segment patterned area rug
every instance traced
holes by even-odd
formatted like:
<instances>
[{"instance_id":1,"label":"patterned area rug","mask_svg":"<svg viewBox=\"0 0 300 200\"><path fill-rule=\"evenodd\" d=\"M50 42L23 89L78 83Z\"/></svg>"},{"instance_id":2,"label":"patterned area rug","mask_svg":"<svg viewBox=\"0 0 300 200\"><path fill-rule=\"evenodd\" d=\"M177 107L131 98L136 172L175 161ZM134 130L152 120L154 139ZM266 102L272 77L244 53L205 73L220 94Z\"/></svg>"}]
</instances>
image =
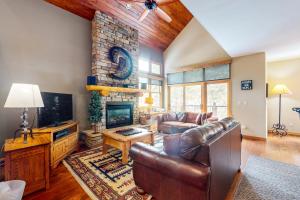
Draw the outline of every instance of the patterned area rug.
<instances>
[{"instance_id":1,"label":"patterned area rug","mask_svg":"<svg viewBox=\"0 0 300 200\"><path fill-rule=\"evenodd\" d=\"M271 160L259 157L253 157L255 156L249 158L246 167L244 171L236 193L235 194L235 200L300 200L300 167Z\"/></svg>"},{"instance_id":2,"label":"patterned area rug","mask_svg":"<svg viewBox=\"0 0 300 200\"><path fill-rule=\"evenodd\" d=\"M81 186L90 197L91 199L96 200L142 200L151 199L151 196L146 194L145 195L141 195L136 192L136 187L133 179L132 170L132 165L133 161L129 158L128 164L124 165L122 163L122 155L121 151L111 148L107 154L102 154L102 147L89 150L71 155L64 160L64 164ZM158 134L155 138L155 146L162 146L162 136Z\"/></svg>"}]
</instances>

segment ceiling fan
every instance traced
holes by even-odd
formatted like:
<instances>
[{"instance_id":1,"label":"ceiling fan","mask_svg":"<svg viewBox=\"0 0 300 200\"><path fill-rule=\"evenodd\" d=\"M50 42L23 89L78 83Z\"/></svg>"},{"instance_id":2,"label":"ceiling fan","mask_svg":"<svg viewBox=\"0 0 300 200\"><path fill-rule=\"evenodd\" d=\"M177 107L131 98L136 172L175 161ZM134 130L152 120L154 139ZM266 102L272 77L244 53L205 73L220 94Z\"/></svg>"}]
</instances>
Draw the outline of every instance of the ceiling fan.
<instances>
[{"instance_id":1,"label":"ceiling fan","mask_svg":"<svg viewBox=\"0 0 300 200\"><path fill-rule=\"evenodd\" d=\"M145 7L145 10L139 18L138 20L141 22L145 19L150 12L154 11L160 18L169 23L172 21L172 18L164 11L159 7L162 6L174 3L180 1L178 0L146 0L142 1L134 0L121 0L128 4L133 3L143 3Z\"/></svg>"}]
</instances>

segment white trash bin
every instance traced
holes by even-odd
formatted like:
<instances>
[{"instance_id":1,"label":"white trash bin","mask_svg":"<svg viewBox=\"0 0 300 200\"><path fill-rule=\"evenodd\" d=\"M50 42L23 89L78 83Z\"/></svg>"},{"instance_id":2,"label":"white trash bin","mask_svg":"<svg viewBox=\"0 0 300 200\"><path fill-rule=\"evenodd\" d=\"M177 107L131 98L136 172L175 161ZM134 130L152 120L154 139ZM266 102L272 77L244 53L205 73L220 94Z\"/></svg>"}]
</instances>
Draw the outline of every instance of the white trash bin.
<instances>
[{"instance_id":1,"label":"white trash bin","mask_svg":"<svg viewBox=\"0 0 300 200\"><path fill-rule=\"evenodd\" d=\"M25 181L19 180L11 180L13 181L0 182L0 200L21 200L24 192L25 186Z\"/></svg>"}]
</instances>

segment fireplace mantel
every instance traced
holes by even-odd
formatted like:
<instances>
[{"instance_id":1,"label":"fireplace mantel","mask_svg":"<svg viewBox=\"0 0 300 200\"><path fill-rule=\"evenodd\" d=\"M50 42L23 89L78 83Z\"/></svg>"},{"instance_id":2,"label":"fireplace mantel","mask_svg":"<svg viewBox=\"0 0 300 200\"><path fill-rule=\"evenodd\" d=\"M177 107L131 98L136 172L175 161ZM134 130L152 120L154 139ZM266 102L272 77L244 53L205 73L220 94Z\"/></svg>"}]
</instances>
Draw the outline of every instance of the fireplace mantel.
<instances>
[{"instance_id":1,"label":"fireplace mantel","mask_svg":"<svg viewBox=\"0 0 300 200\"><path fill-rule=\"evenodd\" d=\"M99 91L102 96L108 96L110 92L127 93L136 94L138 96L142 96L144 91L145 90L135 88L131 88L115 87L108 86L94 85L87 85L86 88L89 91Z\"/></svg>"}]
</instances>

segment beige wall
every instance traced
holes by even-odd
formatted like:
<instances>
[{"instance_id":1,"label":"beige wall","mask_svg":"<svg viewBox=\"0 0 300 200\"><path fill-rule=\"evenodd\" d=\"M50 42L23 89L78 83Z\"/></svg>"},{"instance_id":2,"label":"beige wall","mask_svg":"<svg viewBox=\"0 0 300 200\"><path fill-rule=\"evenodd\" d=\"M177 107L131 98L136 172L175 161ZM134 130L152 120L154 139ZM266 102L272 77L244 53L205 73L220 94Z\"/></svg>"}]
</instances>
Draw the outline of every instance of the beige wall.
<instances>
[{"instance_id":1,"label":"beige wall","mask_svg":"<svg viewBox=\"0 0 300 200\"><path fill-rule=\"evenodd\" d=\"M298 114L291 109L294 107L300 107L300 88L299 90L300 82L300 59L292 59L294 60L289 60L277 62L273 62L267 63L267 69L268 75L267 79L269 84L269 91L271 92L272 88L277 84L281 83L286 85L290 89L292 93L291 95L284 95L282 98L282 122L286 125L289 132L297 133L300 134L300 119ZM279 103L278 95L274 96L275 95L270 95L268 99L268 128L271 129L273 123L278 123L278 112L279 108L278 107Z\"/></svg>"},{"instance_id":2,"label":"beige wall","mask_svg":"<svg viewBox=\"0 0 300 200\"><path fill-rule=\"evenodd\" d=\"M229 56L223 49L214 39L202 26L194 17L171 44L164 52L164 58L165 72L172 72L178 68L200 63L223 60L230 58Z\"/></svg>"},{"instance_id":3,"label":"beige wall","mask_svg":"<svg viewBox=\"0 0 300 200\"><path fill-rule=\"evenodd\" d=\"M74 94L74 103L75 119L80 121L81 127L87 127L87 110L88 94L84 88L86 81L86 76L90 73L91 63L91 24L90 22L43 1L35 0L0 0L0 7L0 83L1 87L0 94L0 146L5 139L13 136L13 131L19 126L19 115L21 110L17 109L2 108L6 100L10 87L13 82L29 83L34 83L39 85L42 91L69 93Z\"/></svg>"},{"instance_id":4,"label":"beige wall","mask_svg":"<svg viewBox=\"0 0 300 200\"><path fill-rule=\"evenodd\" d=\"M267 129L266 86L266 68L265 53L260 53L258 54L250 55L241 57L233 58L231 67L232 85L232 107L233 117L240 121L242 125L243 129L242 131L244 135L248 135L265 138L267 137ZM253 90L245 91L241 90L241 80L253 80Z\"/></svg>"}]
</instances>

